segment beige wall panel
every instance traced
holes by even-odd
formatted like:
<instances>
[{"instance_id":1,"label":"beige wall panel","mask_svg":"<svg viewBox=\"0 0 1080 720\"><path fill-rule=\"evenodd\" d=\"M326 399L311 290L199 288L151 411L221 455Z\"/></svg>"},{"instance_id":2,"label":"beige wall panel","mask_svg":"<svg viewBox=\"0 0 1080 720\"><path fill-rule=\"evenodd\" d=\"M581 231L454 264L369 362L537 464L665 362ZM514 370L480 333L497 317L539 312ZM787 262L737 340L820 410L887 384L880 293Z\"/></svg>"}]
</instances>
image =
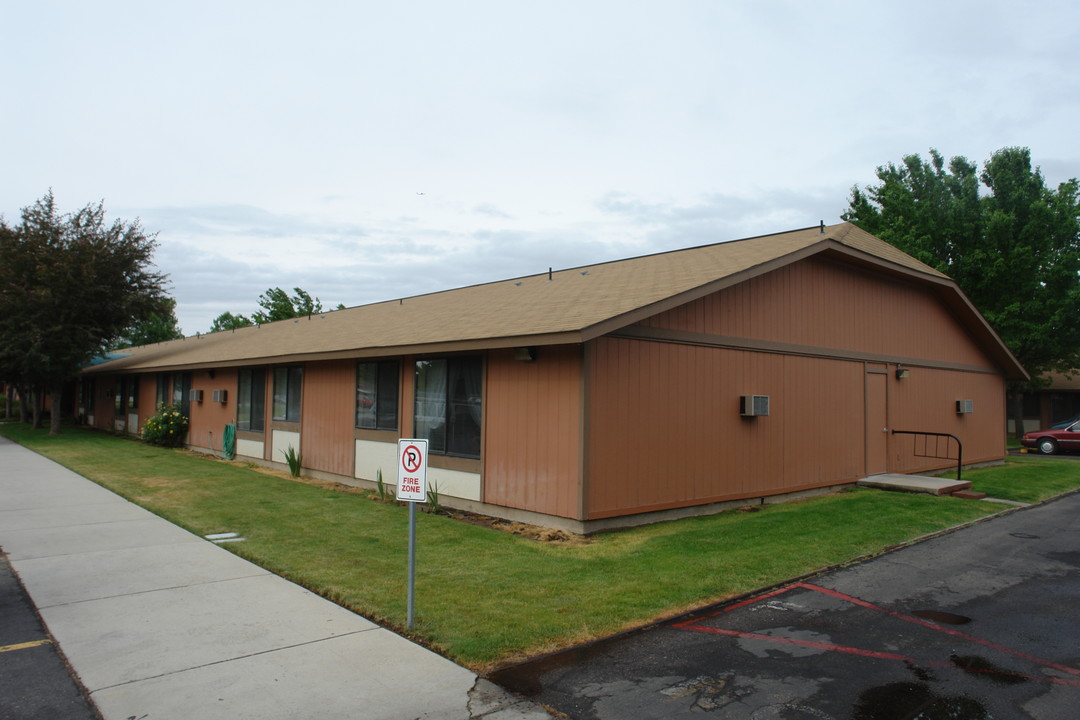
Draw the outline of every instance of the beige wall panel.
<instances>
[{"instance_id":1,"label":"beige wall panel","mask_svg":"<svg viewBox=\"0 0 1080 720\"><path fill-rule=\"evenodd\" d=\"M200 370L192 372L191 389L204 391L202 403L190 402L188 445L221 451L225 425L236 423L236 403L237 373L236 369L215 369L211 378L210 371ZM226 390L226 403L214 402L212 398L213 390Z\"/></svg>"},{"instance_id":2,"label":"beige wall panel","mask_svg":"<svg viewBox=\"0 0 1080 720\"><path fill-rule=\"evenodd\" d=\"M481 501L481 478L480 474L433 467L429 464L427 474L427 485L429 492L436 490L441 498L450 497L476 501ZM396 489L397 478L396 474L388 480ZM396 454L395 456L395 470L396 468Z\"/></svg>"},{"instance_id":3,"label":"beige wall panel","mask_svg":"<svg viewBox=\"0 0 1080 720\"><path fill-rule=\"evenodd\" d=\"M355 465L354 476L374 482L377 480L378 472L381 469L384 483L389 486L396 485L397 461L397 442L380 442L356 439L355 444Z\"/></svg>"},{"instance_id":4,"label":"beige wall panel","mask_svg":"<svg viewBox=\"0 0 1080 720\"><path fill-rule=\"evenodd\" d=\"M641 323L646 326L836 349L992 367L976 344L929 290L898 280L823 258L813 258L785 267L656 316Z\"/></svg>"},{"instance_id":5,"label":"beige wall panel","mask_svg":"<svg viewBox=\"0 0 1080 720\"><path fill-rule=\"evenodd\" d=\"M973 463L999 460L1005 456L1005 401L1003 381L999 376L965 372L912 368L907 378L899 380L890 374L889 414L891 430L901 430L948 433L958 436L963 444L964 463ZM948 461L914 457L914 438L894 435L890 439L890 471L909 473L956 465ZM956 400L973 399L974 413L957 414Z\"/></svg>"},{"instance_id":6,"label":"beige wall panel","mask_svg":"<svg viewBox=\"0 0 1080 720\"><path fill-rule=\"evenodd\" d=\"M353 432L355 421L355 360L308 362L304 369L302 393L302 444L301 450L304 467L347 476L353 476L355 458ZM280 460L276 452L274 460Z\"/></svg>"},{"instance_id":7,"label":"beige wall panel","mask_svg":"<svg viewBox=\"0 0 1080 720\"><path fill-rule=\"evenodd\" d=\"M271 461L284 464L287 462L285 454L288 450L290 446L299 452L301 447L301 434L297 432L275 429L271 431ZM303 458L305 467L307 467L306 458Z\"/></svg>"},{"instance_id":8,"label":"beige wall panel","mask_svg":"<svg viewBox=\"0 0 1080 720\"><path fill-rule=\"evenodd\" d=\"M265 443L260 441L248 440L239 437L236 442L236 451L238 456L242 456L255 458L264 459L265 447Z\"/></svg>"},{"instance_id":9,"label":"beige wall panel","mask_svg":"<svg viewBox=\"0 0 1080 720\"><path fill-rule=\"evenodd\" d=\"M858 479L864 464L862 363L610 338L590 343L590 423L588 516L594 518L799 490ZM746 394L770 395L772 407L768 417L746 418L739 416L739 396Z\"/></svg>"},{"instance_id":10,"label":"beige wall panel","mask_svg":"<svg viewBox=\"0 0 1080 720\"><path fill-rule=\"evenodd\" d=\"M484 444L484 502L566 517L576 517L578 513L578 489L581 411L581 350L579 346L538 347L536 360L529 362L515 360L513 349L492 351L487 354L487 386L485 391Z\"/></svg>"}]
</instances>

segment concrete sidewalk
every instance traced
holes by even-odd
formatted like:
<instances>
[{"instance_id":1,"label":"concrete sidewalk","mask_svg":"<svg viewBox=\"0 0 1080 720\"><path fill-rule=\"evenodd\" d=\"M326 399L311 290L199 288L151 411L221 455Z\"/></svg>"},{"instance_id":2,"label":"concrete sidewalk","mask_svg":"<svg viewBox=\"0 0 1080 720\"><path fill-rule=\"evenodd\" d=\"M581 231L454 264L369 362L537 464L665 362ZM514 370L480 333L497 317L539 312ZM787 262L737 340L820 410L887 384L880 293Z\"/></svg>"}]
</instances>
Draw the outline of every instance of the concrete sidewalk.
<instances>
[{"instance_id":1,"label":"concrete sidewalk","mask_svg":"<svg viewBox=\"0 0 1080 720\"><path fill-rule=\"evenodd\" d=\"M549 718L547 711L508 693L454 663L170 523L82 477L4 438L0 438L0 542L52 634L106 720L227 717L235 719L321 718L497 720Z\"/></svg>"}]
</instances>

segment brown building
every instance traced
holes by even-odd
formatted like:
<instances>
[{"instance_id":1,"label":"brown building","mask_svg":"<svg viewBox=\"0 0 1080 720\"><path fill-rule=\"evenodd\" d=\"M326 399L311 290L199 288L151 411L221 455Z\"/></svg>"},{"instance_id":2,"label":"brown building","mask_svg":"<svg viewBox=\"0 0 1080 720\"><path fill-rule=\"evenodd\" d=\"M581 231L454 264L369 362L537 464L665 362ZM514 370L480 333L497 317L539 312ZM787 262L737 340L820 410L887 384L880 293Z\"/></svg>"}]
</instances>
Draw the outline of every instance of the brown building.
<instances>
[{"instance_id":1,"label":"brown building","mask_svg":"<svg viewBox=\"0 0 1080 720\"><path fill-rule=\"evenodd\" d=\"M1033 431L1047 428L1080 417L1080 369L1076 369L1068 373L1052 372L1046 373L1043 379L1046 383L1039 391L1024 393L1024 431Z\"/></svg>"},{"instance_id":2,"label":"brown building","mask_svg":"<svg viewBox=\"0 0 1080 720\"><path fill-rule=\"evenodd\" d=\"M833 487L878 473L931 471L950 465L950 461L924 456L900 430L950 433L962 440L965 463L999 461L1005 454L1005 382L1027 374L950 278L847 223L675 251L402 299L133 349L129 355L86 369L80 410L95 427L135 431L161 400L181 399L191 415L189 446L221 452L225 425L235 425L237 455L281 464L288 446L300 451L306 472L351 482L396 479L396 441L404 436L429 438L429 475L447 504L581 532L715 510L727 503Z\"/></svg>"}]
</instances>

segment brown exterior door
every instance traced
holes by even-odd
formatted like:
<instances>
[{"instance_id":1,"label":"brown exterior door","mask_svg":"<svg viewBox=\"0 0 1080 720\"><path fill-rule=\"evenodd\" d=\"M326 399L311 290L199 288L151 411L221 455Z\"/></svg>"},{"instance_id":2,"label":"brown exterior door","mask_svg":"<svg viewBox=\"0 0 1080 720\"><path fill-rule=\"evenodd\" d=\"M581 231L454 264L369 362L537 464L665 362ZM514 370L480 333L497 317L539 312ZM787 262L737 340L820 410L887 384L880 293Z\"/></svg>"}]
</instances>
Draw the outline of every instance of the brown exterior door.
<instances>
[{"instance_id":1,"label":"brown exterior door","mask_svg":"<svg viewBox=\"0 0 1080 720\"><path fill-rule=\"evenodd\" d=\"M887 472L888 437L887 416L887 388L888 376L886 372L869 367L866 376L866 472L867 476Z\"/></svg>"}]
</instances>

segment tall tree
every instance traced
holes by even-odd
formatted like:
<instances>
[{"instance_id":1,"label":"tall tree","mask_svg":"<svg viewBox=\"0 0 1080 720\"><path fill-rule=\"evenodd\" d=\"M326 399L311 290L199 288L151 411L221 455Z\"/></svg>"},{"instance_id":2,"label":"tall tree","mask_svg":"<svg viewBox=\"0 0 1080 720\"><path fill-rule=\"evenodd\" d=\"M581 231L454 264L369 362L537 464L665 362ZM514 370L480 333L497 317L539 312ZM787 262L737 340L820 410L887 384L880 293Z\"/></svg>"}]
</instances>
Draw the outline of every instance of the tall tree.
<instances>
[{"instance_id":1,"label":"tall tree","mask_svg":"<svg viewBox=\"0 0 1080 720\"><path fill-rule=\"evenodd\" d=\"M995 151L981 171L964 157L953 157L946 172L943 156L931 149L929 164L916 155L905 156L901 165L888 164L877 169L879 184L853 190L845 218L952 277L1034 378L1050 370L1070 370L1080 367L1080 213L1077 179L1072 179L1053 189L1047 187L1039 169L1031 166L1030 149L1010 147ZM1012 412L1017 434L1022 432L1021 392L1030 386L1012 384Z\"/></svg>"},{"instance_id":2,"label":"tall tree","mask_svg":"<svg viewBox=\"0 0 1080 720\"><path fill-rule=\"evenodd\" d=\"M323 312L323 308L318 298L312 298L309 293L300 288L293 288L296 295L291 297L279 287L269 289L259 297L258 303L262 310L255 312L252 316L253 321L260 324L286 319L304 316Z\"/></svg>"},{"instance_id":3,"label":"tall tree","mask_svg":"<svg viewBox=\"0 0 1080 720\"><path fill-rule=\"evenodd\" d=\"M209 332L237 329L256 324L262 324L287 319L307 316L325 312L320 300L299 287L293 288L295 295L291 296L280 287L274 287L259 296L257 301L261 309L249 316L225 312L214 318ZM344 309L344 305L339 303L334 309Z\"/></svg>"},{"instance_id":4,"label":"tall tree","mask_svg":"<svg viewBox=\"0 0 1080 720\"><path fill-rule=\"evenodd\" d=\"M63 383L89 361L117 343L134 323L148 318L164 305L166 276L153 270L152 257L157 241L143 231L138 222L106 222L103 203L91 204L71 214L60 214L51 191L32 205L21 210L21 224L0 234L0 368L37 393L50 391L53 411L51 433L60 433Z\"/></svg>"},{"instance_id":5,"label":"tall tree","mask_svg":"<svg viewBox=\"0 0 1080 720\"><path fill-rule=\"evenodd\" d=\"M118 348L138 346L178 339L183 337L175 312L176 303L175 299L166 297L162 299L161 307L151 313L145 318L134 323L126 330Z\"/></svg>"},{"instance_id":6,"label":"tall tree","mask_svg":"<svg viewBox=\"0 0 1080 720\"><path fill-rule=\"evenodd\" d=\"M228 330L232 330L252 325L254 324L251 319L241 314L233 314L227 311L214 318L209 332L218 332Z\"/></svg>"}]
</instances>

